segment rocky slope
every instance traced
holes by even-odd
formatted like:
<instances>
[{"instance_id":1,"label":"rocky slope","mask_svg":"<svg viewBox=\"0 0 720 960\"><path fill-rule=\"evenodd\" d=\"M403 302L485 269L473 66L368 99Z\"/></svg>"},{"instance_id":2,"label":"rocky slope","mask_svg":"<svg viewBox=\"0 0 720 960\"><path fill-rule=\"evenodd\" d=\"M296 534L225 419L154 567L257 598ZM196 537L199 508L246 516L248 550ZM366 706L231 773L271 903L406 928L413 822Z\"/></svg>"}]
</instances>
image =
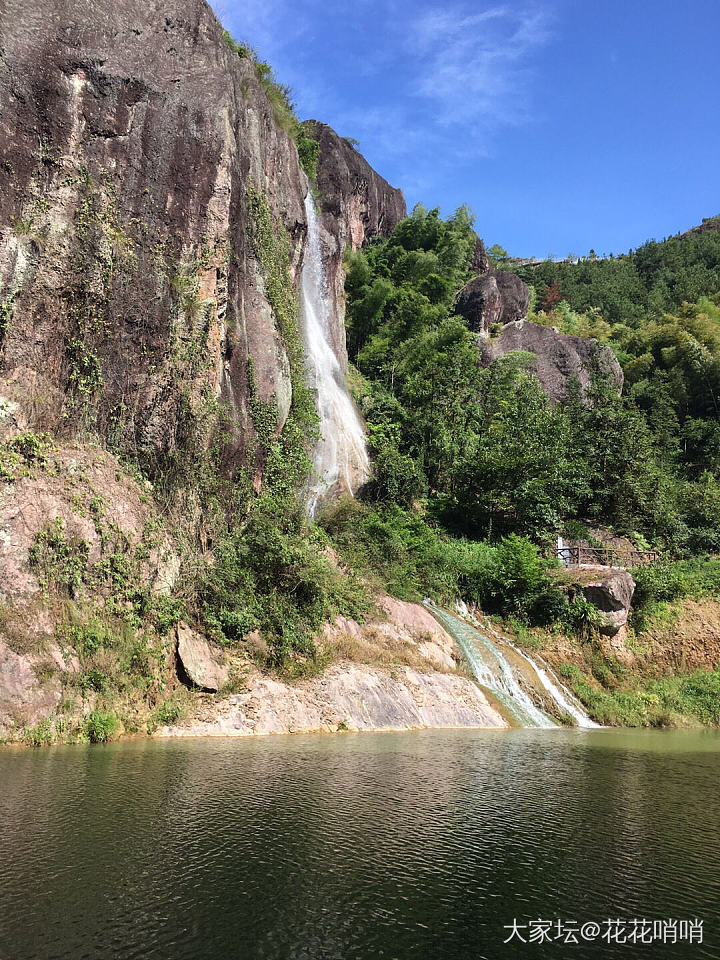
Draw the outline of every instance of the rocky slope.
<instances>
[{"instance_id":1,"label":"rocky slope","mask_svg":"<svg viewBox=\"0 0 720 960\"><path fill-rule=\"evenodd\" d=\"M458 294L455 309L477 335L482 362L487 365L512 351L522 351L535 356L529 368L537 377L545 393L556 403L565 399L570 377L577 377L584 388L589 384L592 371L597 368L607 374L620 393L623 385L622 369L611 349L594 340L564 335L554 328L541 326L527 321L529 306L529 288L518 276L507 271L495 271L485 251L482 241L478 238L473 264L478 275L468 282Z\"/></svg>"},{"instance_id":2,"label":"rocky slope","mask_svg":"<svg viewBox=\"0 0 720 960\"><path fill-rule=\"evenodd\" d=\"M621 366L612 350L595 340L562 334L554 328L531 323L524 319L519 319L504 326L497 336L481 340L479 344L483 363L488 364L512 351L523 351L535 355L529 368L537 377L545 393L556 403L566 398L570 377L576 378L584 389L589 385L593 370L598 369L606 374L619 393L622 389L624 378Z\"/></svg>"},{"instance_id":3,"label":"rocky slope","mask_svg":"<svg viewBox=\"0 0 720 960\"><path fill-rule=\"evenodd\" d=\"M422 606L385 597L380 598L381 616L362 625L342 617L326 629L320 645L338 659L318 677L292 684L264 675L252 668L243 674L239 692L223 698L205 698L184 722L160 728L159 736L246 736L281 733L334 732L349 730L393 730L429 727L508 727L505 719L476 684L462 673L461 658L452 638Z\"/></svg>"}]
</instances>

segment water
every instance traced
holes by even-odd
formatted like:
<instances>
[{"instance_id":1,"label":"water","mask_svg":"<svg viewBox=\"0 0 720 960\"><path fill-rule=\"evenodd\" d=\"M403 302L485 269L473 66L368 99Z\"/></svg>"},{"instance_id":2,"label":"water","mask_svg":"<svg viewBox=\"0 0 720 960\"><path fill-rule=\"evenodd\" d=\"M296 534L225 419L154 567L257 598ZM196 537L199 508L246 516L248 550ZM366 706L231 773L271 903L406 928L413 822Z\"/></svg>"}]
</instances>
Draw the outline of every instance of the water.
<instances>
[{"instance_id":1,"label":"water","mask_svg":"<svg viewBox=\"0 0 720 960\"><path fill-rule=\"evenodd\" d=\"M319 223L312 195L309 191L305 199L308 233L302 276L302 295L305 344L310 384L315 393L319 419L320 439L313 456L315 472L308 499L308 510L311 516L315 514L319 502L328 491L344 490L351 493L369 477L369 463L362 423L346 387L344 373L332 347L332 312L322 260Z\"/></svg>"},{"instance_id":2,"label":"water","mask_svg":"<svg viewBox=\"0 0 720 960\"><path fill-rule=\"evenodd\" d=\"M0 751L0 955L5 960L105 958L156 960L367 960L374 957L404 960L490 960L566 956L576 958L717 958L720 954L720 805L717 798L720 739L715 733L556 730L507 730L264 738L253 741L140 741L108 746ZM502 945L513 918L595 921L614 918L703 918L704 945Z\"/></svg>"},{"instance_id":3,"label":"water","mask_svg":"<svg viewBox=\"0 0 720 960\"><path fill-rule=\"evenodd\" d=\"M496 631L488 622L481 623L467 611L466 606L463 612L472 622L495 638L495 647L508 648L529 665L531 671L531 675L550 698L561 712L570 715L577 726L585 728L595 728L600 727L586 713L577 699L559 679L549 666L538 654L530 656L515 645L510 639Z\"/></svg>"},{"instance_id":4,"label":"water","mask_svg":"<svg viewBox=\"0 0 720 960\"><path fill-rule=\"evenodd\" d=\"M465 656L477 681L490 692L501 704L505 711L516 724L525 727L551 728L558 725L538 709L521 685L515 671L508 661L501 646L476 629L465 617L459 617L426 601L427 607L455 640Z\"/></svg>"}]
</instances>

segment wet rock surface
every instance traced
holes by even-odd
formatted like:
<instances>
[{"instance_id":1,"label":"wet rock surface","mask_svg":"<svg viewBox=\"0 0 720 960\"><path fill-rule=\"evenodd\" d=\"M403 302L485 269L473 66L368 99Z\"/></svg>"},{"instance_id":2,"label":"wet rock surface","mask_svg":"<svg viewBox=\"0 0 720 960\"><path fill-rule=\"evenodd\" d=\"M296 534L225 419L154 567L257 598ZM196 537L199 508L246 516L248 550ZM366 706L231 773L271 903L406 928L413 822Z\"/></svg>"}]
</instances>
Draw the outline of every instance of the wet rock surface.
<instances>
[{"instance_id":1,"label":"wet rock surface","mask_svg":"<svg viewBox=\"0 0 720 960\"><path fill-rule=\"evenodd\" d=\"M335 321L333 332L333 347L343 369L347 367L344 320L345 308L343 259L346 249L359 249L374 236L389 236L397 224L407 216L406 204L401 190L393 187L373 169L350 141L340 136L328 125L315 121L308 121L308 133L320 143L320 149L316 187L319 197L323 259Z\"/></svg>"}]
</instances>

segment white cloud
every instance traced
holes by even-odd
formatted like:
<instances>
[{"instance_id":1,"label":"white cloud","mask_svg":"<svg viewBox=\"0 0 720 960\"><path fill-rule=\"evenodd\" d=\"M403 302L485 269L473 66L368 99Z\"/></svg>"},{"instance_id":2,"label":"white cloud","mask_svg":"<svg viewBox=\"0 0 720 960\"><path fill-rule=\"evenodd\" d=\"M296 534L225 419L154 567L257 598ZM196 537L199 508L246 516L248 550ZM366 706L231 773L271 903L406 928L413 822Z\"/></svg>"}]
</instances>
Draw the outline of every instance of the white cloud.
<instances>
[{"instance_id":1,"label":"white cloud","mask_svg":"<svg viewBox=\"0 0 720 960\"><path fill-rule=\"evenodd\" d=\"M326 0L214 0L214 7L229 30L256 47L259 53L273 64L281 81L289 84L298 98L300 115L330 122L341 134L357 137L372 163L404 171L413 183L428 184L453 168L491 154L497 133L505 126L531 122L538 106L532 103L533 57L550 38L551 17L548 6L556 0L451 0L441 5L437 0L338 0L332 10L333 22L329 25ZM337 33L342 55L336 57L331 39Z\"/></svg>"},{"instance_id":2,"label":"white cloud","mask_svg":"<svg viewBox=\"0 0 720 960\"><path fill-rule=\"evenodd\" d=\"M419 16L409 36L409 46L418 56L419 68L410 92L432 103L433 119L441 125L480 122L486 132L498 124L514 123L527 119L529 114L525 99L531 75L527 60L549 39L549 16L545 9L514 5L489 8L479 13L466 13L463 4L437 11L430 10Z\"/></svg>"}]
</instances>

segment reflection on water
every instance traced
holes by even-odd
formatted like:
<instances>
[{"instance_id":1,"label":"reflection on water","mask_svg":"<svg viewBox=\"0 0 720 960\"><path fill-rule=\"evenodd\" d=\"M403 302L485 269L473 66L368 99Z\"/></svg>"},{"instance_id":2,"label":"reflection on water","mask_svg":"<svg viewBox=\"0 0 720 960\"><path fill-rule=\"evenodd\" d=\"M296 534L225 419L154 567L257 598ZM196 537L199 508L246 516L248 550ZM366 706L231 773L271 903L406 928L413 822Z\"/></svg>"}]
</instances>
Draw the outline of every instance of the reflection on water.
<instances>
[{"instance_id":1,"label":"reflection on water","mask_svg":"<svg viewBox=\"0 0 720 960\"><path fill-rule=\"evenodd\" d=\"M0 956L5 960L32 958L339 958L502 958L558 955L559 948L502 944L512 919L602 920L608 917L704 918L704 946L564 946L572 957L720 957L720 805L717 799L720 740L715 734L515 730L270 738L251 741L134 742L107 747L0 752Z\"/></svg>"}]
</instances>

